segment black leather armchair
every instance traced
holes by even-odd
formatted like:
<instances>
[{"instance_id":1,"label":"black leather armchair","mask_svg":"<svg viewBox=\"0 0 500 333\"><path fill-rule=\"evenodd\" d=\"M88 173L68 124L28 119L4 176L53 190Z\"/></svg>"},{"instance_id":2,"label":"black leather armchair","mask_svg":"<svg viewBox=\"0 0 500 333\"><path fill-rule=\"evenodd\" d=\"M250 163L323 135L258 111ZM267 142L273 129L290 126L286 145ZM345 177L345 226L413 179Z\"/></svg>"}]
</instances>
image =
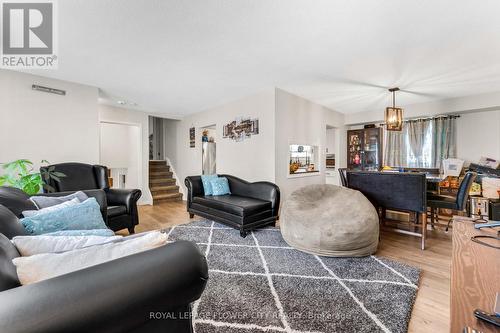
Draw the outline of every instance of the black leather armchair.
<instances>
[{"instance_id":1,"label":"black leather armchair","mask_svg":"<svg viewBox=\"0 0 500 333\"><path fill-rule=\"evenodd\" d=\"M220 196L205 196L201 176L190 176L185 178L185 184L188 190L187 203L187 209L191 218L197 215L231 226L239 230L242 237L246 237L249 230L268 225L274 225L278 218L278 214L280 203L280 191L278 186L269 182L257 182L251 183L236 177L229 175L219 175L228 179L231 194Z\"/></svg>"},{"instance_id":2,"label":"black leather armchair","mask_svg":"<svg viewBox=\"0 0 500 333\"><path fill-rule=\"evenodd\" d=\"M37 333L50 332L169 332L192 333L191 309L190 304L201 296L208 278L208 270L206 261L194 243L183 241L176 242L155 249L136 254L25 286L20 285L12 259L20 255L8 238L23 234L23 229L16 216L7 208L0 204L0 320L2 333L27 332Z\"/></svg>"},{"instance_id":3,"label":"black leather armchair","mask_svg":"<svg viewBox=\"0 0 500 333\"><path fill-rule=\"evenodd\" d=\"M104 190L106 194L107 204L107 224L109 228L115 231L127 228L130 233L134 233L134 228L139 222L137 203L141 195L141 191L137 189L115 189L109 188L108 175L108 171L107 167L99 165L92 165L80 163L62 163L44 167L40 169L46 171L49 167L54 167L54 171L60 172L66 175L66 177L61 177L59 182L52 179L50 179L49 185L53 187L56 192L62 192L83 190L100 189Z\"/></svg>"}]
</instances>

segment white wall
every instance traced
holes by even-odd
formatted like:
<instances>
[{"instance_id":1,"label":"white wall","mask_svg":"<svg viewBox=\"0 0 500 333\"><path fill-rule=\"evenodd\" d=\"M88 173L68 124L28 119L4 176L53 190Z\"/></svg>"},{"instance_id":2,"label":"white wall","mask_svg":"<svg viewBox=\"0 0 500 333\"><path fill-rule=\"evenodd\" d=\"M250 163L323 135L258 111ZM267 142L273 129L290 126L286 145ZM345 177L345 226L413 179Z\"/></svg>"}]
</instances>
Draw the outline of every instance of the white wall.
<instances>
[{"instance_id":1,"label":"white wall","mask_svg":"<svg viewBox=\"0 0 500 333\"><path fill-rule=\"evenodd\" d=\"M274 88L266 91L234 101L225 105L188 116L176 122L176 130L167 130L167 141L172 140L174 134L177 143L175 152L171 146L167 155L176 171L177 176L184 188L183 180L187 176L201 174L202 162L201 137L202 133L201 127L216 124L217 162L217 174L231 174L249 181L269 181L274 182L275 146L274 132L275 128L275 99ZM228 138L222 138L223 126L232 121L237 117L259 118L259 133L241 142L237 142ZM196 148L189 148L189 127L196 127Z\"/></svg>"},{"instance_id":2,"label":"white wall","mask_svg":"<svg viewBox=\"0 0 500 333\"><path fill-rule=\"evenodd\" d=\"M45 159L52 163L70 162L99 163L99 135L97 101L98 97L98 88L28 74L5 70L0 70L0 162L6 162L21 158L25 158L34 162L37 168L41 160ZM32 84L36 84L66 90L65 96L35 91L31 89Z\"/></svg>"},{"instance_id":3,"label":"white wall","mask_svg":"<svg viewBox=\"0 0 500 333\"><path fill-rule=\"evenodd\" d=\"M163 119L164 141L164 156L169 159L172 164L176 164L177 152L177 127L180 120ZM182 179L179 183L183 183Z\"/></svg>"},{"instance_id":4,"label":"white wall","mask_svg":"<svg viewBox=\"0 0 500 333\"><path fill-rule=\"evenodd\" d=\"M482 156L500 159L500 110L494 111L480 112L463 114L457 120L457 157L465 160L467 164L471 162L477 162Z\"/></svg>"},{"instance_id":5,"label":"white wall","mask_svg":"<svg viewBox=\"0 0 500 333\"><path fill-rule=\"evenodd\" d=\"M336 139L336 129L332 128L328 128L326 131L326 132L325 153L330 154L334 154L336 150L336 145L335 147Z\"/></svg>"},{"instance_id":6,"label":"white wall","mask_svg":"<svg viewBox=\"0 0 500 333\"><path fill-rule=\"evenodd\" d=\"M344 126L344 115L298 96L289 93L280 89L276 89L276 154L275 158L276 162L276 182L280 188L284 199L294 190L306 185L313 184L325 184L325 175L326 127L327 125L337 128L338 138L335 143L336 149L331 152L336 154L337 167L345 166L345 142L346 132ZM320 173L313 176L295 176L289 177L289 144L298 144L320 146Z\"/></svg>"},{"instance_id":7,"label":"white wall","mask_svg":"<svg viewBox=\"0 0 500 333\"><path fill-rule=\"evenodd\" d=\"M110 168L114 179L113 187L118 188L119 183L118 174L121 173L126 175L126 188L140 188L142 176L140 172L140 164L142 161L142 137L141 129L138 125L134 125L111 123L101 122L100 127L100 163ZM124 170L116 170L118 169L126 169Z\"/></svg>"},{"instance_id":8,"label":"white wall","mask_svg":"<svg viewBox=\"0 0 500 333\"><path fill-rule=\"evenodd\" d=\"M142 193L141 199L139 200L139 204L152 204L152 197L149 188L149 141L148 137L149 133L148 113L137 111L133 111L107 105L98 105L99 117L99 121L103 122L120 123L131 124L139 126L141 130L141 163L139 163L139 173L143 176L139 181L139 189L141 189Z\"/></svg>"}]
</instances>

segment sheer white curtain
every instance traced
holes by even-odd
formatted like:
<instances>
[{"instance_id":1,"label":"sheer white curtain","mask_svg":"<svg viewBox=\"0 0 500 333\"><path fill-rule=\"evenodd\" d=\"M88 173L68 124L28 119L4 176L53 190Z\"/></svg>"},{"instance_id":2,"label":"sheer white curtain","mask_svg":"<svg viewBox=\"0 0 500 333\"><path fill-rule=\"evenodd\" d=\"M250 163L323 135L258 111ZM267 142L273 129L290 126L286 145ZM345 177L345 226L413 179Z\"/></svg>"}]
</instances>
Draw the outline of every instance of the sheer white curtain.
<instances>
[{"instance_id":1,"label":"sheer white curtain","mask_svg":"<svg viewBox=\"0 0 500 333\"><path fill-rule=\"evenodd\" d=\"M431 152L432 146L432 130L433 124L432 120L413 120L406 123L406 143L408 148L407 159L407 167L416 168L429 168L433 167L432 164Z\"/></svg>"},{"instance_id":2,"label":"sheer white curtain","mask_svg":"<svg viewBox=\"0 0 500 333\"><path fill-rule=\"evenodd\" d=\"M384 128L383 139L384 137L383 152L383 166L406 166L407 160L407 146L405 142L405 126L403 123L403 131L387 131L385 126Z\"/></svg>"},{"instance_id":3,"label":"sheer white curtain","mask_svg":"<svg viewBox=\"0 0 500 333\"><path fill-rule=\"evenodd\" d=\"M440 168L443 159L455 157L456 151L456 120L454 116L429 119L422 119L406 121L401 132L387 131L384 126L384 165L395 167L424 168Z\"/></svg>"},{"instance_id":4,"label":"sheer white curtain","mask_svg":"<svg viewBox=\"0 0 500 333\"><path fill-rule=\"evenodd\" d=\"M433 149L432 158L432 165L437 168L441 167L442 160L449 158L456 157L456 117L442 117L440 118L433 119L433 135L432 137L433 141L432 145Z\"/></svg>"}]
</instances>

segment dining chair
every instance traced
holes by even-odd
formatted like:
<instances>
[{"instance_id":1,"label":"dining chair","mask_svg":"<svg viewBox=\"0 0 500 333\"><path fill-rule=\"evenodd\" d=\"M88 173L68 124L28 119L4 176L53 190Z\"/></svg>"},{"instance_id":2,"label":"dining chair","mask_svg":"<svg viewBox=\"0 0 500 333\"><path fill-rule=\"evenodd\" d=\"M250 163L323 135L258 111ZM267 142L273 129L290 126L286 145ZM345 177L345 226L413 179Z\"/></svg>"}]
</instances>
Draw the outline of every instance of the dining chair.
<instances>
[{"instance_id":1,"label":"dining chair","mask_svg":"<svg viewBox=\"0 0 500 333\"><path fill-rule=\"evenodd\" d=\"M456 197L452 196L441 195L431 194L427 193L427 206L431 208L431 225L435 224L434 223L436 209L442 208L443 209L450 209L456 211L464 211L466 208L466 204L469 196L469 192L472 185L477 176L477 173L468 171L465 175L461 183L460 183ZM452 218L451 217L447 224L446 233L449 229Z\"/></svg>"},{"instance_id":2,"label":"dining chair","mask_svg":"<svg viewBox=\"0 0 500 333\"><path fill-rule=\"evenodd\" d=\"M347 179L347 168L339 168L338 170L339 172L341 184L343 187L347 187L348 186Z\"/></svg>"}]
</instances>

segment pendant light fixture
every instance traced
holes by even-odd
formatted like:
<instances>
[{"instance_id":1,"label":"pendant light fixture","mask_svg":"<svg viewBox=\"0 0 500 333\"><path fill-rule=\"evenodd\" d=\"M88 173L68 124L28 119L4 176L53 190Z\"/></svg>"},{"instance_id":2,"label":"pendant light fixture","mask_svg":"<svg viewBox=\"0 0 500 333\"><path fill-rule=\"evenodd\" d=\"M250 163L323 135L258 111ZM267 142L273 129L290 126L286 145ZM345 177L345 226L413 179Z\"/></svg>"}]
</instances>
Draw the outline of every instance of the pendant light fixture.
<instances>
[{"instance_id":1,"label":"pendant light fixture","mask_svg":"<svg viewBox=\"0 0 500 333\"><path fill-rule=\"evenodd\" d=\"M386 129L389 131L402 131L403 119L403 109L395 106L395 92L401 90L397 87L388 89L392 94L392 107L387 107L385 113L385 119Z\"/></svg>"}]
</instances>

